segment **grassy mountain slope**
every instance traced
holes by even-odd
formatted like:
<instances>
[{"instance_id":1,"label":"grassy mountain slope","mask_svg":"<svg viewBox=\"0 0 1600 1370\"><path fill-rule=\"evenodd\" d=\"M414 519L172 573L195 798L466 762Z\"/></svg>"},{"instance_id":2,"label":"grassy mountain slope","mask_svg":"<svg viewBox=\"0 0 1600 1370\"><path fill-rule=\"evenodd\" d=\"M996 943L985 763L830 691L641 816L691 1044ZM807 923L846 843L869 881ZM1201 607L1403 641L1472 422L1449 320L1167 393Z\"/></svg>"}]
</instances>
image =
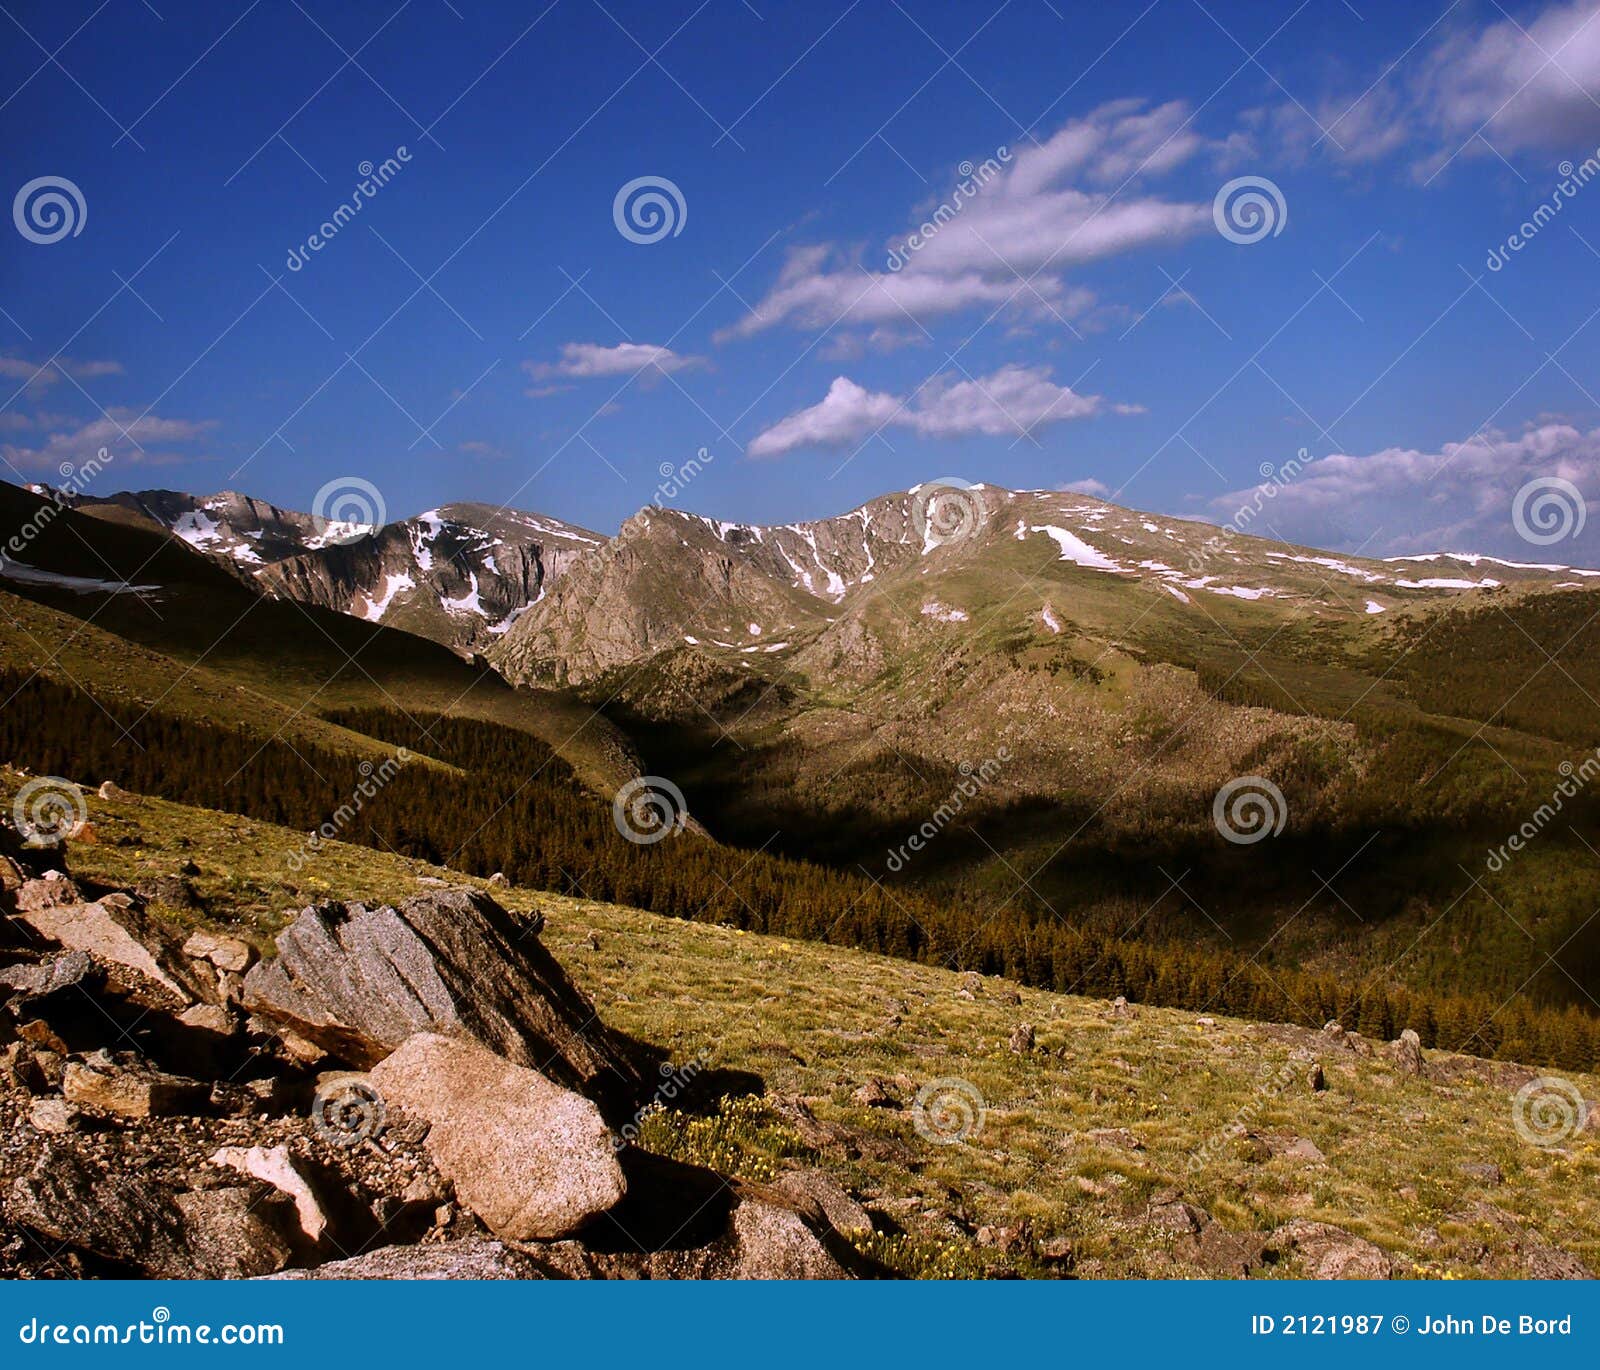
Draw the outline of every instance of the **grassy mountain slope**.
<instances>
[{"instance_id":1,"label":"grassy mountain slope","mask_svg":"<svg viewBox=\"0 0 1600 1370\"><path fill-rule=\"evenodd\" d=\"M510 688L496 673L426 639L315 606L263 595L251 577L144 526L58 510L33 493L0 483L0 528L40 524L40 532L13 561L26 569L0 575L0 624L7 666L58 672L173 713L194 707L203 717L242 722L268 735L287 725L289 736L320 737L327 731L319 716L339 709L369 707L447 713L499 723L535 735L562 754L586 781L608 794L635 770L631 749L617 729L574 701L549 691ZM115 593L18 577L33 573L152 587Z\"/></svg>"},{"instance_id":2,"label":"grassy mountain slope","mask_svg":"<svg viewBox=\"0 0 1600 1370\"><path fill-rule=\"evenodd\" d=\"M593 997L604 1021L706 1067L694 1112L712 1116L724 1091L761 1089L771 1103L745 1120L697 1124L719 1141L716 1164L757 1175L775 1154L822 1165L866 1202L878 1234L861 1242L907 1274L1074 1273L1087 1277L1195 1276L1225 1270L1173 1226L1175 1196L1206 1211L1243 1247L1297 1219L1330 1223L1380 1245L1401 1278L1528 1276L1555 1247L1600 1268L1600 1133L1581 1133L1544 1148L1518 1135L1512 1094L1535 1072L1432 1054L1423 1080L1397 1075L1382 1052L1370 1057L1313 1043L1316 1035L1137 1006L1124 1018L1100 1001L984 980L975 993L954 973L843 949L655 917L633 909L513 888L494 891L509 906L546 912L545 942ZM205 913L169 916L245 934L262 944L310 897L397 900L431 881L483 885L453 871L334 841L290 881L290 856L304 848L300 832L146 797L89 798L98 842L72 845L71 866L80 878L130 885L194 859ZM917 1092L961 1080L979 1129L950 1144L934 1144L915 1125ZM642 1129L646 1146L693 1134L695 1119L666 1113ZM1255 1275L1305 1273L1288 1252L1270 1254ZM1037 1028L1037 1048L1018 1055L1007 1044L1019 1023ZM876 1079L895 1106L865 1106L854 1095ZM791 1122L794 1099L806 1101L816 1123ZM1595 1098L1600 1079L1570 1075L1582 1094ZM1312 1057L1324 1066L1328 1089L1310 1087ZM18 777L0 771L0 799L8 804Z\"/></svg>"}]
</instances>

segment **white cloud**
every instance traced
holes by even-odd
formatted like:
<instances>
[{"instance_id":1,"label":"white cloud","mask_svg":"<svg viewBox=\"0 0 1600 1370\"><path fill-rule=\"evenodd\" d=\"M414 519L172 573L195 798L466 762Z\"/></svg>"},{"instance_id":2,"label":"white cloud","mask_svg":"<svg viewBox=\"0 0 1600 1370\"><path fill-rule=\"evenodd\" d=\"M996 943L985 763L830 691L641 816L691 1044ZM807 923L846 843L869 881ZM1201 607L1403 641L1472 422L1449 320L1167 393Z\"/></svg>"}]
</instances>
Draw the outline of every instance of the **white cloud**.
<instances>
[{"instance_id":1,"label":"white cloud","mask_svg":"<svg viewBox=\"0 0 1600 1370\"><path fill-rule=\"evenodd\" d=\"M1112 489L1103 482L1094 478L1085 478L1062 484L1057 487L1058 491L1083 494L1103 499L1109 497Z\"/></svg>"},{"instance_id":2,"label":"white cloud","mask_svg":"<svg viewBox=\"0 0 1600 1370\"><path fill-rule=\"evenodd\" d=\"M947 372L933 377L908 397L870 391L844 376L834 379L823 401L792 414L757 435L746 448L753 458L780 456L803 446L844 447L861 441L879 429L891 426L905 428L926 437L1027 434L1042 425L1090 416L1106 407L1100 396L1083 395L1051 381L1048 367L1024 367L1012 364L982 378L973 379ZM1112 406L1118 412L1136 412L1132 406Z\"/></svg>"},{"instance_id":3,"label":"white cloud","mask_svg":"<svg viewBox=\"0 0 1600 1370\"><path fill-rule=\"evenodd\" d=\"M572 343L562 344L560 360L554 363L523 362L524 371L536 379L559 377L581 379L623 376L649 371L667 374L704 364L704 358L680 354L667 347L625 342L609 347L593 343Z\"/></svg>"},{"instance_id":4,"label":"white cloud","mask_svg":"<svg viewBox=\"0 0 1600 1370\"><path fill-rule=\"evenodd\" d=\"M1208 501L1219 522L1233 523L1242 509L1252 513L1234 525L1252 534L1370 555L1392 555L1443 550L1477 551L1530 561L1600 566L1600 429L1585 432L1566 422L1550 421L1533 425L1515 437L1493 430L1430 452L1394 447L1362 456L1334 454L1307 463L1299 476ZM1556 476L1577 486L1586 498L1588 524L1578 539L1535 548L1518 536L1511 517L1516 492L1533 478Z\"/></svg>"},{"instance_id":5,"label":"white cloud","mask_svg":"<svg viewBox=\"0 0 1600 1370\"><path fill-rule=\"evenodd\" d=\"M1350 163L1370 163L1422 142L1413 170L1428 177L1456 155L1506 155L1543 147L1587 153L1600 136L1600 108L1592 94L1600 88L1600 0L1570 0L1552 4L1523 22L1504 17L1486 24L1446 26L1420 53L1396 63L1394 69L1358 95L1326 100L1314 112L1329 136L1321 142L1324 149ZM1277 110L1276 119L1286 136L1308 142L1322 136L1297 111Z\"/></svg>"},{"instance_id":6,"label":"white cloud","mask_svg":"<svg viewBox=\"0 0 1600 1370\"><path fill-rule=\"evenodd\" d=\"M833 381L825 398L817 404L790 415L758 435L747 446L748 455L755 458L779 456L797 448L809 446L837 447L851 444L896 419L902 408L902 401L889 394L869 392L843 375Z\"/></svg>"},{"instance_id":7,"label":"white cloud","mask_svg":"<svg viewBox=\"0 0 1600 1370\"><path fill-rule=\"evenodd\" d=\"M84 379L123 374L123 368L120 363L108 360L77 360L66 357L59 357L44 363L36 363L23 358L0 356L0 377L21 381L26 388L43 389L58 382L63 371L76 378Z\"/></svg>"},{"instance_id":8,"label":"white cloud","mask_svg":"<svg viewBox=\"0 0 1600 1370\"><path fill-rule=\"evenodd\" d=\"M0 444L0 461L20 470L58 468L63 464L75 465L97 454L102 448L122 460L156 461L175 458L175 454L160 450L170 446L198 441L216 426L214 421L195 421L165 418L152 414L140 416L130 409L111 409L108 415L74 427L64 425L49 432L41 446L26 448L11 444Z\"/></svg>"},{"instance_id":9,"label":"white cloud","mask_svg":"<svg viewBox=\"0 0 1600 1370\"><path fill-rule=\"evenodd\" d=\"M886 244L882 267L862 264L833 244L792 249L777 282L751 313L717 337L748 336L782 324L803 328L919 324L966 309L1009 309L1048 320L1053 314L1070 321L1094 305L1092 292L1068 285L1063 273L1090 262L1143 248L1180 241L1211 226L1210 204L1169 201L1128 182L1166 174L1203 149L1220 150L1190 128L1188 108L1179 101L1148 109L1138 101L1119 101L1064 126L1042 144L990 159L962 184L973 189L958 199L956 191ZM893 259L904 259L903 268L891 269Z\"/></svg>"}]
</instances>

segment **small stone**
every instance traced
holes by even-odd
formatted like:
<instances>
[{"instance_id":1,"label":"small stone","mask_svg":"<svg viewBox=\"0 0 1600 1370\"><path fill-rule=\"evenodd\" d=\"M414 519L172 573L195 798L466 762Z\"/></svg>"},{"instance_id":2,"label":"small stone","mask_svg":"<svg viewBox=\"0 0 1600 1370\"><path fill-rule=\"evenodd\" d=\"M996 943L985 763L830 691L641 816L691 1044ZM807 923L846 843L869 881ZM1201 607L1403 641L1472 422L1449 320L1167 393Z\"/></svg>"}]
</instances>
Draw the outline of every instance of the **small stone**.
<instances>
[{"instance_id":1,"label":"small stone","mask_svg":"<svg viewBox=\"0 0 1600 1370\"><path fill-rule=\"evenodd\" d=\"M1411 1028L1403 1031L1399 1039L1389 1045L1388 1049L1396 1067L1401 1074L1414 1077L1423 1075L1423 1057L1419 1035Z\"/></svg>"},{"instance_id":2,"label":"small stone","mask_svg":"<svg viewBox=\"0 0 1600 1370\"><path fill-rule=\"evenodd\" d=\"M312 1244L321 1243L329 1224L329 1219L311 1181L290 1154L285 1145L271 1147L222 1147L210 1157L211 1164L232 1169L267 1183L293 1200L301 1233Z\"/></svg>"},{"instance_id":3,"label":"small stone","mask_svg":"<svg viewBox=\"0 0 1600 1370\"><path fill-rule=\"evenodd\" d=\"M18 913L27 914L80 903L81 897L76 885L59 871L51 869L38 878L25 880L15 893L15 905Z\"/></svg>"},{"instance_id":4,"label":"small stone","mask_svg":"<svg viewBox=\"0 0 1600 1370\"><path fill-rule=\"evenodd\" d=\"M247 971L256 959L255 949L243 940L205 931L196 931L183 944L183 953L194 959L206 961L221 970L237 974Z\"/></svg>"},{"instance_id":5,"label":"small stone","mask_svg":"<svg viewBox=\"0 0 1600 1370\"><path fill-rule=\"evenodd\" d=\"M66 1065L62 1085L63 1094L72 1102L133 1118L142 1118L200 1112L208 1105L210 1091L207 1086L197 1081L166 1074L141 1064L120 1065L103 1053L97 1053L85 1063L71 1062Z\"/></svg>"},{"instance_id":6,"label":"small stone","mask_svg":"<svg viewBox=\"0 0 1600 1370\"><path fill-rule=\"evenodd\" d=\"M1145 1143L1128 1129L1119 1127L1092 1130L1084 1134L1091 1142L1124 1150L1141 1151L1145 1149Z\"/></svg>"},{"instance_id":7,"label":"small stone","mask_svg":"<svg viewBox=\"0 0 1600 1370\"><path fill-rule=\"evenodd\" d=\"M885 1080L874 1077L855 1090L852 1096L853 1101L859 1105L876 1108L900 1108L900 1102Z\"/></svg>"},{"instance_id":8,"label":"small stone","mask_svg":"<svg viewBox=\"0 0 1600 1370\"><path fill-rule=\"evenodd\" d=\"M114 782L108 779L102 782L98 788L97 794L100 799L114 801L128 798L127 792L123 790Z\"/></svg>"},{"instance_id":9,"label":"small stone","mask_svg":"<svg viewBox=\"0 0 1600 1370\"><path fill-rule=\"evenodd\" d=\"M179 1015L179 1021L191 1028L225 1037L232 1036L238 1028L237 1020L226 1009L212 1005L199 1004L192 1006Z\"/></svg>"},{"instance_id":10,"label":"small stone","mask_svg":"<svg viewBox=\"0 0 1600 1370\"><path fill-rule=\"evenodd\" d=\"M1076 1257L1073 1242L1065 1237L1055 1237L1046 1240L1039 1245L1037 1253L1040 1260L1047 1264L1070 1266Z\"/></svg>"},{"instance_id":11,"label":"small stone","mask_svg":"<svg viewBox=\"0 0 1600 1370\"><path fill-rule=\"evenodd\" d=\"M1316 1163L1320 1163L1326 1160L1325 1155L1315 1143L1307 1138L1298 1138L1283 1150L1282 1154L1288 1158Z\"/></svg>"},{"instance_id":12,"label":"small stone","mask_svg":"<svg viewBox=\"0 0 1600 1370\"><path fill-rule=\"evenodd\" d=\"M82 1115L76 1107L64 1099L56 1097L37 1099L30 1110L29 1120L35 1129L42 1133L59 1134L73 1130L80 1125Z\"/></svg>"},{"instance_id":13,"label":"small stone","mask_svg":"<svg viewBox=\"0 0 1600 1370\"><path fill-rule=\"evenodd\" d=\"M408 1183L401 1196L405 1203L437 1205L447 1199L442 1187L435 1179L428 1176L418 1175Z\"/></svg>"},{"instance_id":14,"label":"small stone","mask_svg":"<svg viewBox=\"0 0 1600 1370\"><path fill-rule=\"evenodd\" d=\"M1193 1205L1181 1200L1174 1200L1164 1203L1153 1203L1147 1208L1146 1218L1149 1223L1160 1230L1183 1236L1198 1235L1210 1220L1210 1215Z\"/></svg>"},{"instance_id":15,"label":"small stone","mask_svg":"<svg viewBox=\"0 0 1600 1370\"><path fill-rule=\"evenodd\" d=\"M1504 1176L1499 1166L1492 1163L1468 1162L1459 1165L1458 1170L1464 1176L1490 1186L1501 1185L1504 1181Z\"/></svg>"},{"instance_id":16,"label":"small stone","mask_svg":"<svg viewBox=\"0 0 1600 1370\"><path fill-rule=\"evenodd\" d=\"M509 885L509 881L506 875L502 872L496 870L488 879L487 883L492 888L503 888Z\"/></svg>"}]
</instances>

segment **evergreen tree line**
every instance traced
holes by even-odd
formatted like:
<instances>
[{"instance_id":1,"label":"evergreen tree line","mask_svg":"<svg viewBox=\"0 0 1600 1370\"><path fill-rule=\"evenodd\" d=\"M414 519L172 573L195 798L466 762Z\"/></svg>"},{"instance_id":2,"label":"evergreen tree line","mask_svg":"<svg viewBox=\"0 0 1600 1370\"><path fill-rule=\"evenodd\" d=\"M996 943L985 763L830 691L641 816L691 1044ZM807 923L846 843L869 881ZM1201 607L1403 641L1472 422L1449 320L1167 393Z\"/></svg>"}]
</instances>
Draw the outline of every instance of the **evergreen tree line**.
<instances>
[{"instance_id":1,"label":"evergreen tree line","mask_svg":"<svg viewBox=\"0 0 1600 1370\"><path fill-rule=\"evenodd\" d=\"M332 715L332 721L459 768L458 773L416 763L403 766L337 833L342 839L484 876L500 870L519 885L642 908L663 915L848 946L934 965L997 974L1056 991L1315 1027L1332 1018L1372 1038L1389 1039L1409 1025L1431 1046L1588 1071L1600 1061L1600 1019L1577 1008L1551 1009L1518 1000L1508 1007L1487 993L1446 993L1355 983L1278 966L1270 971L1237 955L1194 946L1129 939L1065 925L1045 910L938 899L807 862L719 845L686 832L646 846L622 837L609 805L587 791L549 746L514 729L471 720L368 710ZM37 772L91 781L110 777L127 789L305 831L332 821L369 777L356 756L302 743L264 742L258 734L137 709L12 671L0 671L0 686L11 699L0 713L0 755Z\"/></svg>"}]
</instances>

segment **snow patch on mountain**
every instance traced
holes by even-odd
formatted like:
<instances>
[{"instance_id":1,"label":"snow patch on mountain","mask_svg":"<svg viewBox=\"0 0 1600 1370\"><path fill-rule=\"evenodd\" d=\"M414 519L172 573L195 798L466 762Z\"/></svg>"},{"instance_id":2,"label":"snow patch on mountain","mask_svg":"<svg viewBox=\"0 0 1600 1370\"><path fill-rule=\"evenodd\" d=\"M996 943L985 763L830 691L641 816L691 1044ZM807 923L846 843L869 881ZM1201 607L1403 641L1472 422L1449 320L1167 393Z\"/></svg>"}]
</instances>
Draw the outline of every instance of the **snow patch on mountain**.
<instances>
[{"instance_id":1,"label":"snow patch on mountain","mask_svg":"<svg viewBox=\"0 0 1600 1370\"><path fill-rule=\"evenodd\" d=\"M368 597L366 607L358 612L358 616L372 622L380 622L398 592L415 589L415 580L407 573L386 575L384 591L379 597Z\"/></svg>"},{"instance_id":2,"label":"snow patch on mountain","mask_svg":"<svg viewBox=\"0 0 1600 1370\"><path fill-rule=\"evenodd\" d=\"M1265 555L1269 559L1321 566L1368 582L1382 580L1381 576L1336 558L1324 556L1307 556L1270 552Z\"/></svg>"},{"instance_id":3,"label":"snow patch on mountain","mask_svg":"<svg viewBox=\"0 0 1600 1370\"><path fill-rule=\"evenodd\" d=\"M1033 525L1030 530L1035 533L1043 533L1055 541L1060 549L1060 560L1072 562L1085 568L1110 572L1123 572L1124 567L1066 529L1053 525Z\"/></svg>"}]
</instances>

